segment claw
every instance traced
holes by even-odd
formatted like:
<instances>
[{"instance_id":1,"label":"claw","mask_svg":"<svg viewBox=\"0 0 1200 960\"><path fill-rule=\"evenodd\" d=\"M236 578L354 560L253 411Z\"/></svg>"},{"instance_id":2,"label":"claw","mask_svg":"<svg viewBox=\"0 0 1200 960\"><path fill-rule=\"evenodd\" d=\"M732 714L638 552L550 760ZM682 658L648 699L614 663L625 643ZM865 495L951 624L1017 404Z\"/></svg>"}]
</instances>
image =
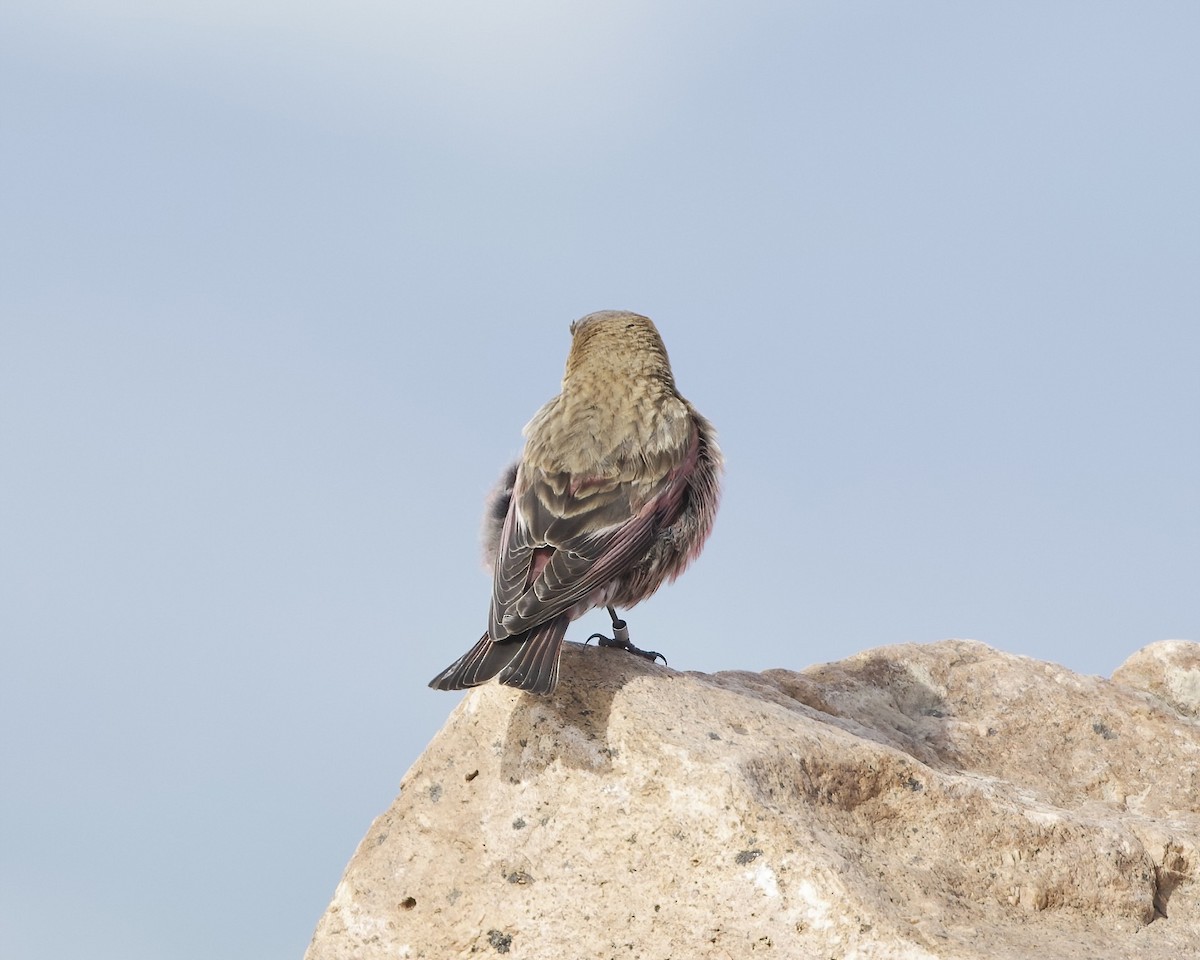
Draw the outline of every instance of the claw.
<instances>
[{"instance_id":1,"label":"claw","mask_svg":"<svg viewBox=\"0 0 1200 960\"><path fill-rule=\"evenodd\" d=\"M616 647L649 660L653 662L661 658L665 666L668 662L666 657L659 652L643 650L630 643L628 627L625 621L617 617L615 610L611 607L607 607L611 618L615 637L611 638L599 633L594 633L587 638L587 642L595 639L599 647Z\"/></svg>"},{"instance_id":2,"label":"claw","mask_svg":"<svg viewBox=\"0 0 1200 960\"><path fill-rule=\"evenodd\" d=\"M661 658L664 664L667 664L667 660L663 654L655 651L642 650L627 640L623 641L619 639L607 637L601 634L594 634L587 639L596 639L599 647L616 647L649 660L653 662Z\"/></svg>"}]
</instances>

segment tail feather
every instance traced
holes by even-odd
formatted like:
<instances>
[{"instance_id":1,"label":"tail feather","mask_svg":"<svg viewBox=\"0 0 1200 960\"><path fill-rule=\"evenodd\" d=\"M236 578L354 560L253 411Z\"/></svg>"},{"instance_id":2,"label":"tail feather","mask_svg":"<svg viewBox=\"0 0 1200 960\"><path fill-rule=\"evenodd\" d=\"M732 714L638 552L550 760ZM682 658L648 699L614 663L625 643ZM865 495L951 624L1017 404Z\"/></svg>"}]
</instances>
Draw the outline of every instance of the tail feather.
<instances>
[{"instance_id":1,"label":"tail feather","mask_svg":"<svg viewBox=\"0 0 1200 960\"><path fill-rule=\"evenodd\" d=\"M431 688L445 690L460 690L481 684L489 680L509 663L515 652L510 643L493 643L486 632L477 643L461 657L429 682Z\"/></svg>"},{"instance_id":2,"label":"tail feather","mask_svg":"<svg viewBox=\"0 0 1200 960\"><path fill-rule=\"evenodd\" d=\"M500 683L530 692L543 694L551 692L557 683L561 646L569 618L563 614L535 628L528 633L517 654L498 676Z\"/></svg>"},{"instance_id":3,"label":"tail feather","mask_svg":"<svg viewBox=\"0 0 1200 960\"><path fill-rule=\"evenodd\" d=\"M495 677L503 684L534 693L544 694L553 691L557 681L560 651L569 618L564 614L535 627L524 634L493 643L486 633L469 651L431 680L428 686L443 690L459 690L482 684Z\"/></svg>"}]
</instances>

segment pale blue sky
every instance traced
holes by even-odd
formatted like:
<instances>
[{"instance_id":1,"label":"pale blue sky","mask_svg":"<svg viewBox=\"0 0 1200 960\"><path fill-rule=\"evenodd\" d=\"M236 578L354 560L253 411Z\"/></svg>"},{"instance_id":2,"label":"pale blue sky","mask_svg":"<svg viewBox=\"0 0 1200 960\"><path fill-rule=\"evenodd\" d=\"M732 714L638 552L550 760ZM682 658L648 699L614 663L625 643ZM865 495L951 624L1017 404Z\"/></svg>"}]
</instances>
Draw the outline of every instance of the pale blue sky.
<instances>
[{"instance_id":1,"label":"pale blue sky","mask_svg":"<svg viewBox=\"0 0 1200 960\"><path fill-rule=\"evenodd\" d=\"M482 632L489 585L477 559L480 504L534 410L557 390L573 318L600 308L637 309L658 321L684 393L717 425L729 463L723 508L706 554L681 581L629 615L633 639L687 670L800 668L885 644L965 637L1105 676L1136 648L1166 638L1200 639L1200 65L1196 3L342 3L15 3L0 7L0 535L1 955L28 960L86 955L103 960L299 957L357 842L459 698L424 686ZM606 621L595 613L570 634L578 641Z\"/></svg>"}]
</instances>

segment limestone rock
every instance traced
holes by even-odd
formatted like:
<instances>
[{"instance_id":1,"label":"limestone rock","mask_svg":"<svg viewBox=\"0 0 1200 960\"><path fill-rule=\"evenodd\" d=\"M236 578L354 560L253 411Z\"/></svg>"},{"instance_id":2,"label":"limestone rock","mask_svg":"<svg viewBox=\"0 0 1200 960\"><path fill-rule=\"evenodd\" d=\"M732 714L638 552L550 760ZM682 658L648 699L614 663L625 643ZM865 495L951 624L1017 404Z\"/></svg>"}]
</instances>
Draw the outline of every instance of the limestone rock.
<instances>
[{"instance_id":1,"label":"limestone rock","mask_svg":"<svg viewBox=\"0 0 1200 960\"><path fill-rule=\"evenodd\" d=\"M1112 674L1115 682L1150 693L1189 717L1200 718L1200 644L1178 640L1169 640L1152 644L1134 653Z\"/></svg>"},{"instance_id":2,"label":"limestone rock","mask_svg":"<svg viewBox=\"0 0 1200 960\"><path fill-rule=\"evenodd\" d=\"M559 690L547 699L488 685L467 695L402 782L399 798L372 826L351 861L307 953L309 960L488 957L574 958L987 958L1175 958L1200 956L1200 723L1127 687L965 641L883 648L800 672L681 674L615 651L567 645Z\"/></svg>"}]
</instances>

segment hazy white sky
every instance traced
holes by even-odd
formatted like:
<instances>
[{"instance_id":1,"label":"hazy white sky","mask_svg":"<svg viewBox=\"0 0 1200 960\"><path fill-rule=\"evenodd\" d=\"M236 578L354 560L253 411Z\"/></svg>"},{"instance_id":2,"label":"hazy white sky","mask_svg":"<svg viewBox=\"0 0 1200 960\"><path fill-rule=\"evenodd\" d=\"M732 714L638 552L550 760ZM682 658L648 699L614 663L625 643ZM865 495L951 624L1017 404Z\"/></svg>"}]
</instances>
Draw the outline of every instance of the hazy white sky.
<instances>
[{"instance_id":1,"label":"hazy white sky","mask_svg":"<svg viewBox=\"0 0 1200 960\"><path fill-rule=\"evenodd\" d=\"M633 637L685 670L800 668L885 644L964 637L1106 675L1136 648L1167 637L1200 640L1200 126L1199 7L1192 3L306 4L14 3L0 9L0 632L1 823L0 954L30 960L87 954L103 959L299 956L354 847L457 700L424 684L481 634L489 589L476 544L482 496L520 445L520 426L557 390L573 318L600 308L635 309L658 321L684 393L717 425L728 461L725 501L708 552L683 579L629 616ZM578 641L606 622L600 615L571 632Z\"/></svg>"}]
</instances>

